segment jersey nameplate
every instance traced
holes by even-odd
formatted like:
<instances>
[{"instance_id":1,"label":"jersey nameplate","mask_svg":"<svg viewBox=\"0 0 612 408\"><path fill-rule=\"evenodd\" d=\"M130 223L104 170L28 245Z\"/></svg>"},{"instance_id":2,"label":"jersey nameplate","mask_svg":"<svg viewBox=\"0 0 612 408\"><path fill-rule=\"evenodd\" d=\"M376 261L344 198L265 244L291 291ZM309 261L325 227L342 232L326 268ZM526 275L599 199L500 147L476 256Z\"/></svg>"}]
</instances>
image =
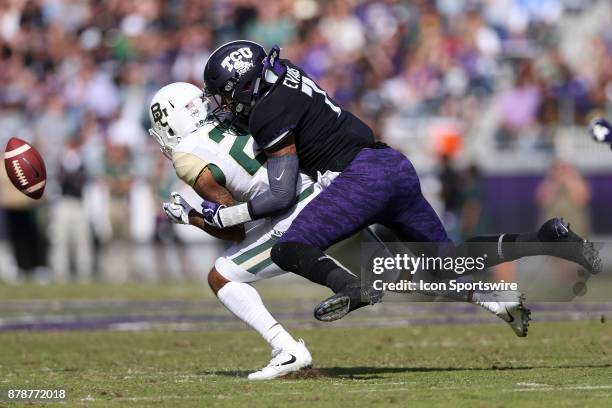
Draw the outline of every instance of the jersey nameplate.
<instances>
[{"instance_id":1,"label":"jersey nameplate","mask_svg":"<svg viewBox=\"0 0 612 408\"><path fill-rule=\"evenodd\" d=\"M301 79L301 75L299 71L300 70L294 69L296 68L287 67L287 71L283 84L284 85L290 88L294 89L298 89Z\"/></svg>"}]
</instances>

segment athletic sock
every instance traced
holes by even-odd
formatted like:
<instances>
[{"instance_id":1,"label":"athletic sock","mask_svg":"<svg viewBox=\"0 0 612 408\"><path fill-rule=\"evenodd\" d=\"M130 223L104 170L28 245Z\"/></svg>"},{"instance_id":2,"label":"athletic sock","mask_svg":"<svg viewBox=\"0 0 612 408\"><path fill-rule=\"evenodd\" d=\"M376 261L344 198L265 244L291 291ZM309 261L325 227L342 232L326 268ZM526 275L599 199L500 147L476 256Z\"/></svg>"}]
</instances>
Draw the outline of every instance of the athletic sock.
<instances>
[{"instance_id":1,"label":"athletic sock","mask_svg":"<svg viewBox=\"0 0 612 408\"><path fill-rule=\"evenodd\" d=\"M296 346L296 342L294 338L284 329L279 322L268 330L264 336L264 339L271 345L273 349L289 350Z\"/></svg>"},{"instance_id":2,"label":"athletic sock","mask_svg":"<svg viewBox=\"0 0 612 408\"><path fill-rule=\"evenodd\" d=\"M457 246L457 254L462 256L481 257L485 255L485 267L488 268L506 262L514 261L523 257L541 255L553 255L546 252L547 246L542 244L537 232L528 232L530 233L510 234L486 235L476 236Z\"/></svg>"},{"instance_id":3,"label":"athletic sock","mask_svg":"<svg viewBox=\"0 0 612 408\"><path fill-rule=\"evenodd\" d=\"M296 341L293 338L271 315L263 303L257 291L250 285L246 283L234 282L228 282L217 292L217 296L223 305L241 320L254 330L258 332L273 349L291 349L297 345Z\"/></svg>"}]
</instances>

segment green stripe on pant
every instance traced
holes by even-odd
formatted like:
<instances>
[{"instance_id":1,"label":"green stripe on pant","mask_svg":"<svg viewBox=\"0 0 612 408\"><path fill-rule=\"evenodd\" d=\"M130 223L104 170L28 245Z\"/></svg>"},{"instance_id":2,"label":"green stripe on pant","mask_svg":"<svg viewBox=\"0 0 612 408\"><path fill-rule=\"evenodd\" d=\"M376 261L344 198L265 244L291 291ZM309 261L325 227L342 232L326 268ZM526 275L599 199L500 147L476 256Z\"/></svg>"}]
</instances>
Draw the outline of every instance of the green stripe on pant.
<instances>
[{"instance_id":1,"label":"green stripe on pant","mask_svg":"<svg viewBox=\"0 0 612 408\"><path fill-rule=\"evenodd\" d=\"M265 251L271 249L276 242L276 238L274 237L267 240L261 244L255 247L248 250L232 259L236 264L241 265L245 263L251 259L261 254Z\"/></svg>"},{"instance_id":2,"label":"green stripe on pant","mask_svg":"<svg viewBox=\"0 0 612 408\"><path fill-rule=\"evenodd\" d=\"M278 240L275 236L248 250L232 259L232 261L246 269L249 273L256 274L273 263L270 257L270 250ZM297 196L298 202L301 202L311 195L314 191L314 183Z\"/></svg>"}]
</instances>

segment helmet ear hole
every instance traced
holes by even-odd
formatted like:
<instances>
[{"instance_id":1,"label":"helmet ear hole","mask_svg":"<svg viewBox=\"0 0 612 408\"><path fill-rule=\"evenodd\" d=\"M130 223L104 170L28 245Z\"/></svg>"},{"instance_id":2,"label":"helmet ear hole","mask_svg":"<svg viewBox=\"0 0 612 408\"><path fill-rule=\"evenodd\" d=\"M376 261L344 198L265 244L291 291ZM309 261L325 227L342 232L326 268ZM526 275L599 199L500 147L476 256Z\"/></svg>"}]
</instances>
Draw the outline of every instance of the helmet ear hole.
<instances>
[{"instance_id":1,"label":"helmet ear hole","mask_svg":"<svg viewBox=\"0 0 612 408\"><path fill-rule=\"evenodd\" d=\"M174 136L175 134L175 133L172 128L169 127L168 129L168 133L170 136Z\"/></svg>"}]
</instances>

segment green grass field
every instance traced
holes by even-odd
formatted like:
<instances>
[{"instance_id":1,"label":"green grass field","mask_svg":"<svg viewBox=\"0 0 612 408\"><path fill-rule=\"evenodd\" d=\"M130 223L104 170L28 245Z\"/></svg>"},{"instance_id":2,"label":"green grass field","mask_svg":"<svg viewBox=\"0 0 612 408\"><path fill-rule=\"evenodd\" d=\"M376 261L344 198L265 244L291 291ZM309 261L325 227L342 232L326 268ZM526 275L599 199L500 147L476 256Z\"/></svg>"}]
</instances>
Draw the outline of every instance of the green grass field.
<instances>
[{"instance_id":1,"label":"green grass field","mask_svg":"<svg viewBox=\"0 0 612 408\"><path fill-rule=\"evenodd\" d=\"M485 407L612 406L612 327L595 319L590 321L534 323L527 339L518 339L502 324L458 324L393 327L340 327L328 326L311 328L289 321L285 323L295 335L304 338L313 355L315 368L297 377L255 384L244 379L247 373L267 363L270 350L256 334L240 327L220 327L188 332L161 330L127 331L59 331L39 332L11 331L0 333L0 388L62 388L68 390L67 406L156 406L185 407L234 406L238 407L311 406L347 407L354 406L428 406ZM100 294L99 298L131 296L130 289L78 288L46 288L47 298L69 299ZM18 290L1 287L5 307L10 301L23 302L45 289L33 287ZM184 300L195 299L199 292L183 288L169 291ZM164 290L146 289L137 292L164 299ZM25 406L21 403L0 402L0 406Z\"/></svg>"}]
</instances>

